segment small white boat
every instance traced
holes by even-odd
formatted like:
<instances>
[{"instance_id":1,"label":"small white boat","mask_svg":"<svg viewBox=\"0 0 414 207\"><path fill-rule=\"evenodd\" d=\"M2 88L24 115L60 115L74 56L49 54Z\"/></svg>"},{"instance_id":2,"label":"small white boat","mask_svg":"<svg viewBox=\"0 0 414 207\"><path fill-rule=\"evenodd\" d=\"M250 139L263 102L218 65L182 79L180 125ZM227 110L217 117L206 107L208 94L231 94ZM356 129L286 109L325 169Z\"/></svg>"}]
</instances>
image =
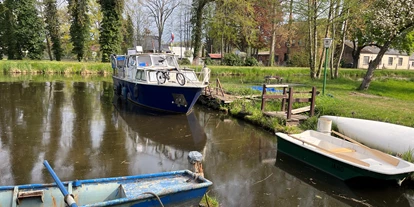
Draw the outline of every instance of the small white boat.
<instances>
[{"instance_id":1,"label":"small white boat","mask_svg":"<svg viewBox=\"0 0 414 207\"><path fill-rule=\"evenodd\" d=\"M359 177L366 177L383 180L396 180L400 183L414 171L414 164L393 156L375 150L358 143L354 143L323 133L312 130L309 130L302 133L289 135L282 133L276 133L278 140L278 152L282 152L334 176L342 180L347 180Z\"/></svg>"},{"instance_id":2,"label":"small white boat","mask_svg":"<svg viewBox=\"0 0 414 207\"><path fill-rule=\"evenodd\" d=\"M414 150L414 128L404 126L400 125L376 121L352 118L333 116L321 116L324 118L331 120L333 124L336 124L338 128L338 131L345 135L365 144L366 145L373 148L378 149L384 152L396 154L403 154L411 150Z\"/></svg>"}]
</instances>

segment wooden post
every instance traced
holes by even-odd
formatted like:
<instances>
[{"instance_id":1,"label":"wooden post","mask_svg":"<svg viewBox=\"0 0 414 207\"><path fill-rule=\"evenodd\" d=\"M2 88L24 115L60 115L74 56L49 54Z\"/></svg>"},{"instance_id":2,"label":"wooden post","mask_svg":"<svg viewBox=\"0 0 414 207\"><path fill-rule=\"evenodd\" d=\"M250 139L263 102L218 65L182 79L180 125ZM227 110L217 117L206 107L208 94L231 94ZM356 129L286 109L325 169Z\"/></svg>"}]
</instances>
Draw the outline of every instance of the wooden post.
<instances>
[{"instance_id":1,"label":"wooden post","mask_svg":"<svg viewBox=\"0 0 414 207\"><path fill-rule=\"evenodd\" d=\"M282 98L282 100L281 111L285 111L286 107L286 98ZM286 95L286 88L288 87L283 87L283 95Z\"/></svg>"},{"instance_id":2,"label":"wooden post","mask_svg":"<svg viewBox=\"0 0 414 207\"><path fill-rule=\"evenodd\" d=\"M266 84L263 84L262 93L262 100L261 107L261 111L264 112L265 104L266 99L265 101L266 98L264 97L266 94Z\"/></svg>"},{"instance_id":3,"label":"wooden post","mask_svg":"<svg viewBox=\"0 0 414 207\"><path fill-rule=\"evenodd\" d=\"M218 77L216 80L216 95L218 95Z\"/></svg>"},{"instance_id":4,"label":"wooden post","mask_svg":"<svg viewBox=\"0 0 414 207\"><path fill-rule=\"evenodd\" d=\"M316 93L316 88L314 87L312 87L312 91L311 94L312 92L311 99L310 112L310 116L314 116L315 105Z\"/></svg>"},{"instance_id":5,"label":"wooden post","mask_svg":"<svg viewBox=\"0 0 414 207\"><path fill-rule=\"evenodd\" d=\"M225 96L224 93L221 83L218 78L217 80L218 84L220 88L221 93L223 97Z\"/></svg>"},{"instance_id":6,"label":"wooden post","mask_svg":"<svg viewBox=\"0 0 414 207\"><path fill-rule=\"evenodd\" d=\"M292 114L291 115L293 100L293 87L289 87L289 97L287 101L288 101L287 117L288 121L290 119Z\"/></svg>"}]
</instances>

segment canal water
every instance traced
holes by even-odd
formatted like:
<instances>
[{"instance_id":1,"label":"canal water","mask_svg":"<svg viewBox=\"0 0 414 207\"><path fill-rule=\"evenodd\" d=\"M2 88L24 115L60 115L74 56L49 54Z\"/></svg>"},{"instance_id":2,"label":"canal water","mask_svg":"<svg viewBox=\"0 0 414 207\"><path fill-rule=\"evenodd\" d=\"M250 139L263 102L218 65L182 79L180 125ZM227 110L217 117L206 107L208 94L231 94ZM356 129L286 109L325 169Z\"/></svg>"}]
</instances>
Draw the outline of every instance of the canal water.
<instances>
[{"instance_id":1,"label":"canal water","mask_svg":"<svg viewBox=\"0 0 414 207\"><path fill-rule=\"evenodd\" d=\"M207 193L216 198L223 207L243 206L414 206L414 192L411 187L405 186L399 187L393 183L348 184L277 152L277 139L273 134L239 120L227 116L219 112L196 105L193 112L187 116L183 115L167 115L145 109L128 102L122 101L113 95L113 86L110 78L87 79L65 78L35 78L28 76L0 78L0 185L13 185L33 183L49 183L54 182L43 166L43 160L48 160L61 180L71 180L153 173L176 170L189 169L187 156L190 151L200 151L204 156L203 164L205 177L214 183Z\"/></svg>"}]
</instances>

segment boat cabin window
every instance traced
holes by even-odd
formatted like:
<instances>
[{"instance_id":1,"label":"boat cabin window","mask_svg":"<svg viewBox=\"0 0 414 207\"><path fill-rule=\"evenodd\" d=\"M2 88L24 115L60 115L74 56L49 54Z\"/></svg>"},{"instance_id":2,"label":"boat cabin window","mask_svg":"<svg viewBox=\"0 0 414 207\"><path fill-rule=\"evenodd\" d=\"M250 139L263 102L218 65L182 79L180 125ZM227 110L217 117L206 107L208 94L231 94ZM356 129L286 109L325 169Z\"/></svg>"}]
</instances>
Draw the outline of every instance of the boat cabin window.
<instances>
[{"instance_id":1,"label":"boat cabin window","mask_svg":"<svg viewBox=\"0 0 414 207\"><path fill-rule=\"evenodd\" d=\"M152 82L157 82L156 73L156 71L150 71L149 74L149 81Z\"/></svg>"},{"instance_id":2,"label":"boat cabin window","mask_svg":"<svg viewBox=\"0 0 414 207\"><path fill-rule=\"evenodd\" d=\"M136 76L136 80L146 81L146 71L142 70L137 70Z\"/></svg>"},{"instance_id":3,"label":"boat cabin window","mask_svg":"<svg viewBox=\"0 0 414 207\"><path fill-rule=\"evenodd\" d=\"M136 63L136 56L130 56L128 59L128 64L129 68L130 66L134 66Z\"/></svg>"},{"instance_id":4,"label":"boat cabin window","mask_svg":"<svg viewBox=\"0 0 414 207\"><path fill-rule=\"evenodd\" d=\"M150 66L152 65L150 56L139 56L138 59L138 66L141 67Z\"/></svg>"}]
</instances>

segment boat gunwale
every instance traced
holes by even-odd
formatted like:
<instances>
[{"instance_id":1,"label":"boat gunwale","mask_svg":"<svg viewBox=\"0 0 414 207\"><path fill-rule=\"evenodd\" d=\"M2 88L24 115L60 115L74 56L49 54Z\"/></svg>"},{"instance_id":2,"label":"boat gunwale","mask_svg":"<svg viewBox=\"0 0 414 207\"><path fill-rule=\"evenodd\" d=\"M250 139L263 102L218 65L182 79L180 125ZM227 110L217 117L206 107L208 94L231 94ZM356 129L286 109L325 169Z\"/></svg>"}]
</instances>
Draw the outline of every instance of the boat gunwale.
<instances>
[{"instance_id":1,"label":"boat gunwale","mask_svg":"<svg viewBox=\"0 0 414 207\"><path fill-rule=\"evenodd\" d=\"M199 89L203 89L207 87L209 85L205 84L201 84L203 83L199 81L194 83L186 84L182 86L178 84L168 84L170 83L159 84L156 82L134 81L130 79L121 78L114 76L112 77L115 78L121 81L123 81L135 84L146 85L150 86L169 87L182 88Z\"/></svg>"},{"instance_id":2,"label":"boat gunwale","mask_svg":"<svg viewBox=\"0 0 414 207\"><path fill-rule=\"evenodd\" d=\"M188 170L180 170L179 171L163 172L159 173L125 176L115 177L90 179L69 181L61 182L65 185L73 184L74 182L82 184L108 183L112 182L121 181L133 180L140 179L156 178L172 176L179 175L186 175L192 177L197 176L192 172ZM31 189L36 188L53 187L57 187L56 183L48 183L46 184L28 184L9 186L0 186L0 191L13 190L16 186L19 189ZM211 186L212 182L202 177L197 177L198 180L202 181L198 186L199 188Z\"/></svg>"},{"instance_id":3,"label":"boat gunwale","mask_svg":"<svg viewBox=\"0 0 414 207\"><path fill-rule=\"evenodd\" d=\"M406 170L402 170L405 168L399 168L395 167L394 169L398 171L393 173L393 172L389 170L383 171L382 172L380 168L374 168L370 166L365 166L357 164L328 153L325 153L320 150L305 143L303 144L298 140L291 138L286 134L277 132L276 136L296 145L317 153L326 157L345 163L354 167L360 168L366 170L376 173L390 176L403 174L412 173L414 170L414 165L400 158L396 157L398 159L402 162L409 165ZM359 146L341 139L332 136L331 135L332 139L337 139L344 143L354 146L356 150L357 149L364 150L363 148ZM383 164L386 163L384 164L390 165L385 162L384 162L377 160L375 160ZM308 131L312 131L316 132L318 131L310 130L306 130ZM324 133L318 132L319 133L323 134ZM362 158L361 161L363 161ZM303 132L304 133L307 131ZM300 134L295 134L298 135Z\"/></svg>"}]
</instances>

